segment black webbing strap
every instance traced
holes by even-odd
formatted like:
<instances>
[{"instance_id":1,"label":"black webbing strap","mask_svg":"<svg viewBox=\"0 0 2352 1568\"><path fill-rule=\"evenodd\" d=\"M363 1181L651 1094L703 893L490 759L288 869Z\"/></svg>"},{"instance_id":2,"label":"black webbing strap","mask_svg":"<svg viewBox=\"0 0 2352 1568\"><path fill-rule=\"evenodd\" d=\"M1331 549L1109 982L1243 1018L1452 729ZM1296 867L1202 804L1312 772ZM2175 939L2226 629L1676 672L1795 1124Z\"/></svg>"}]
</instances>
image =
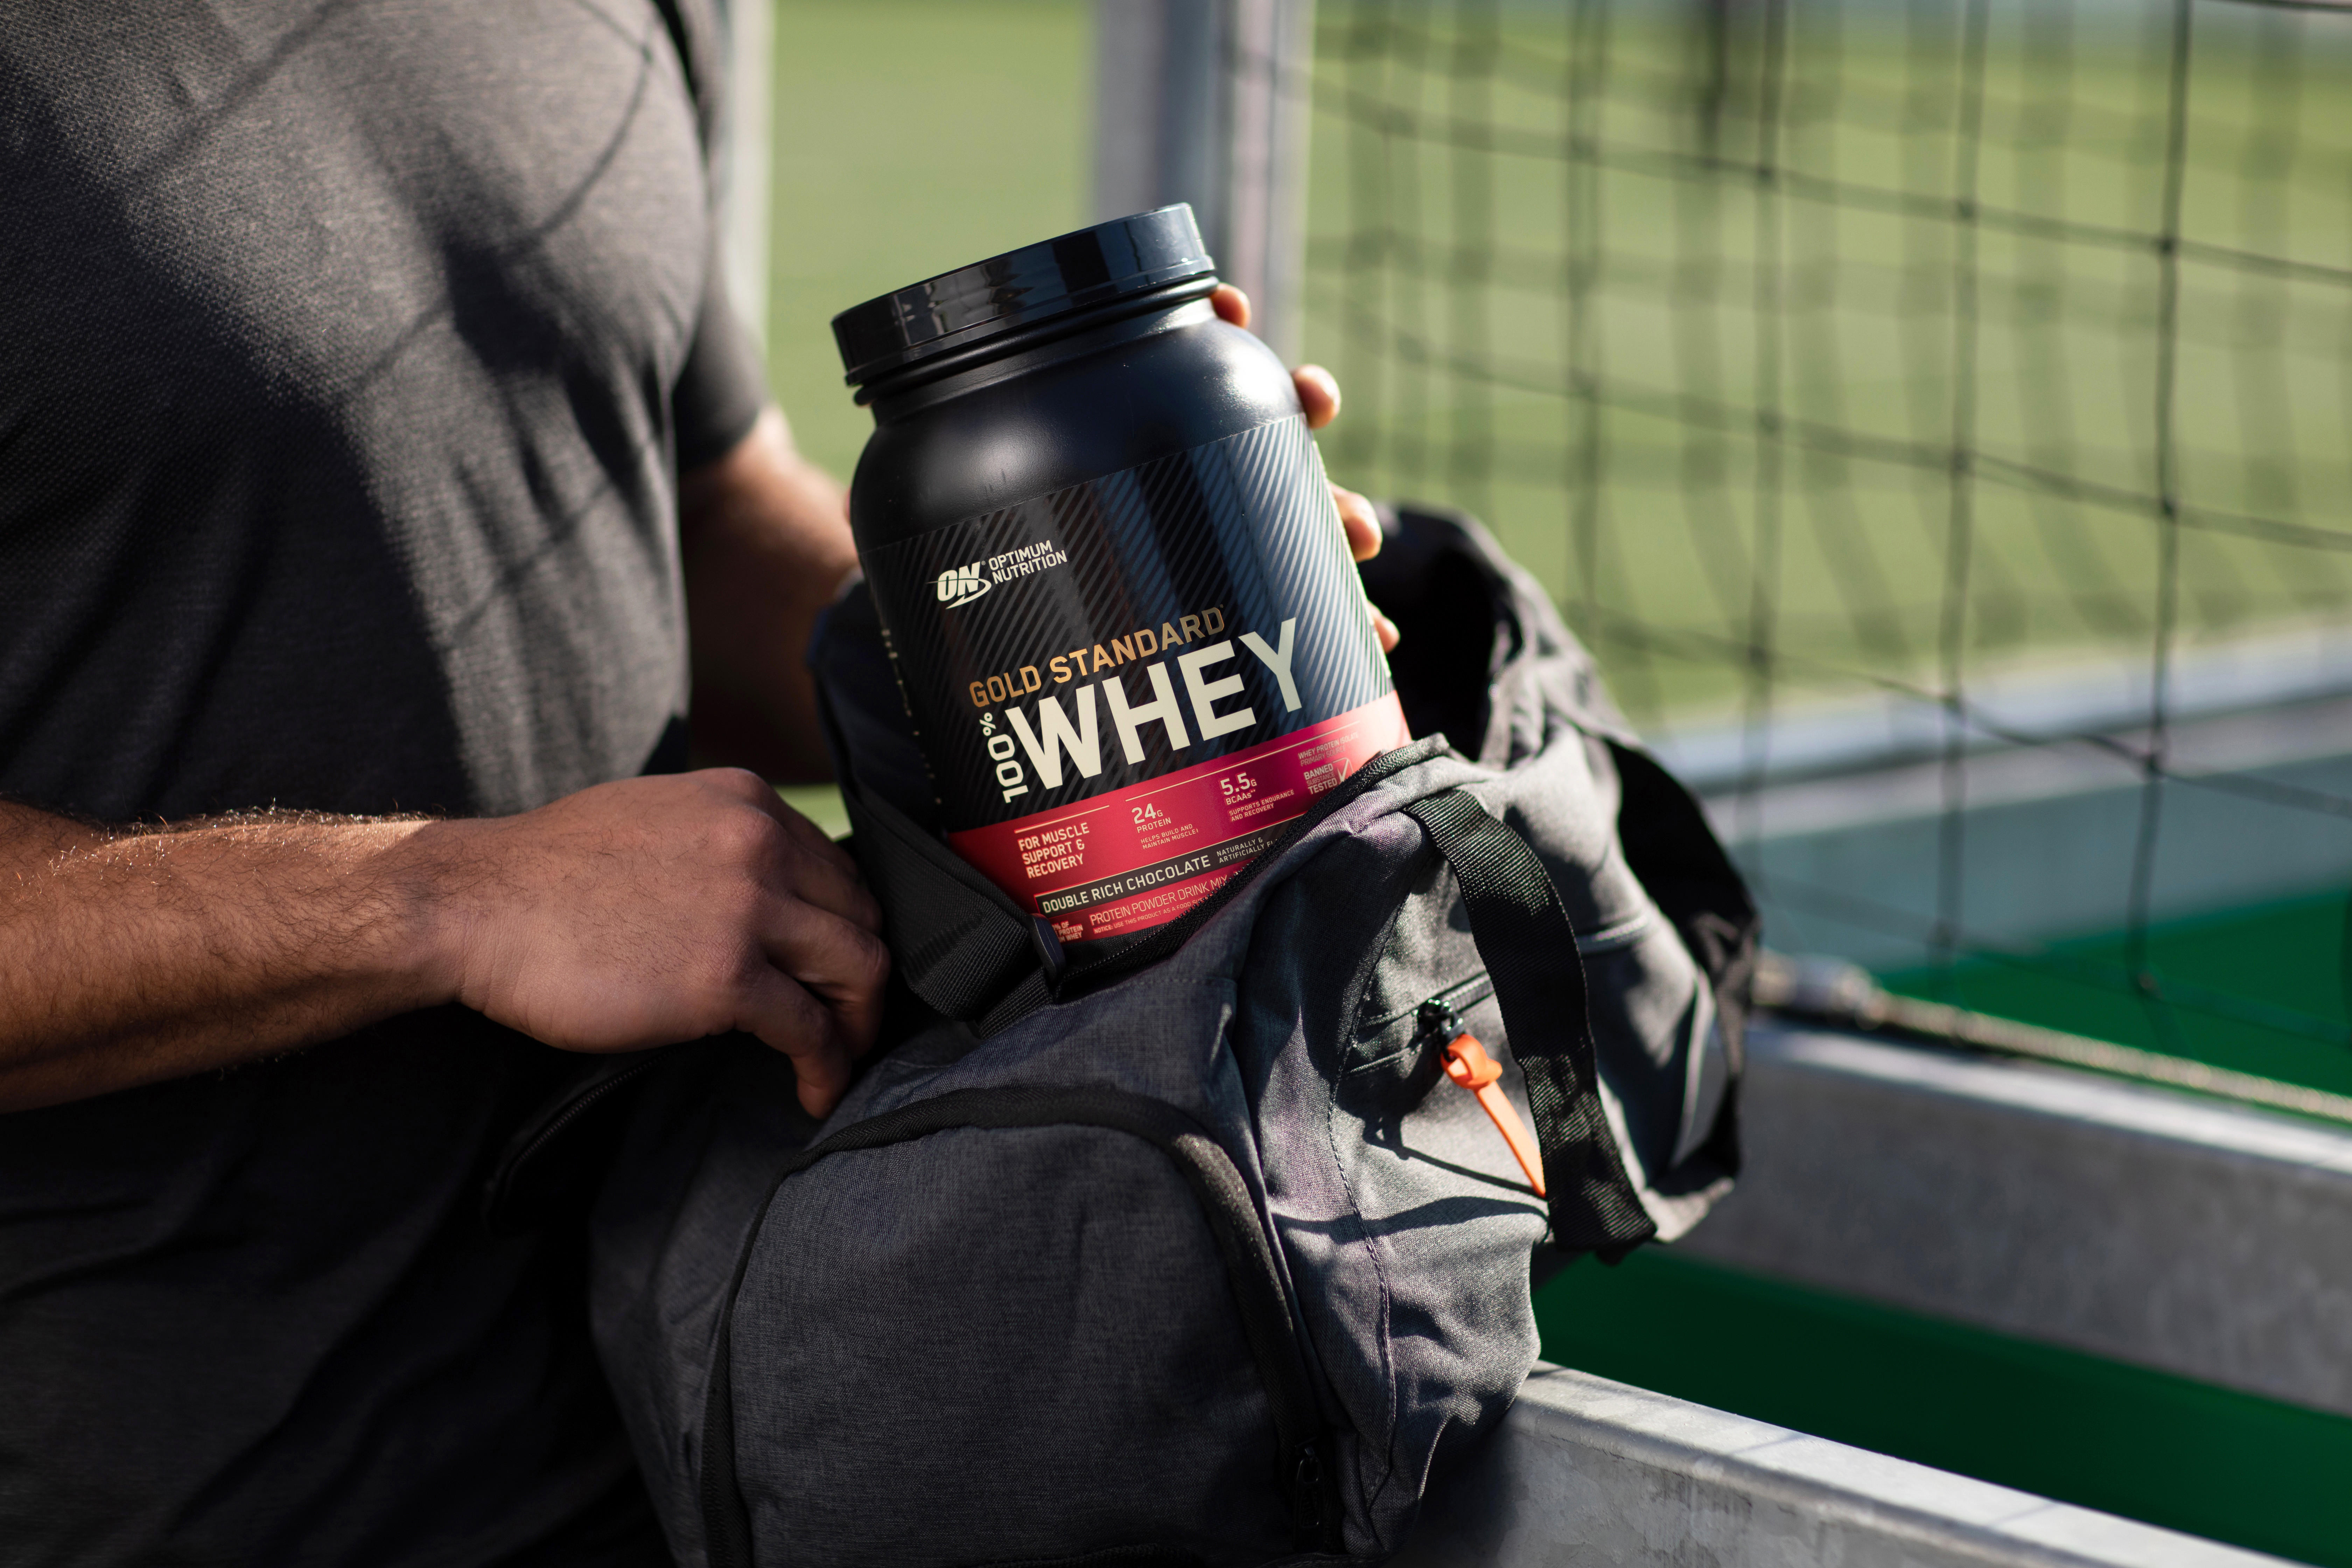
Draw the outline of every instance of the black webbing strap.
<instances>
[{"instance_id":1,"label":"black webbing strap","mask_svg":"<svg viewBox=\"0 0 2352 1568\"><path fill-rule=\"evenodd\" d=\"M1524 1072L1546 1179L1554 1245L1565 1251L1597 1253L1612 1261L1656 1233L1624 1172L1600 1097L1585 978L1571 924L1547 872L1522 837L1459 789L1448 789L1406 807L1452 868L1467 907L1472 931L1504 1016L1510 1049Z\"/></svg>"},{"instance_id":2,"label":"black webbing strap","mask_svg":"<svg viewBox=\"0 0 2352 1568\"><path fill-rule=\"evenodd\" d=\"M1017 995L1022 1014L1046 1000L1030 924L1006 896L859 780L823 676L817 680L817 708L853 831L853 852L882 907L895 974L929 1007L942 1016L967 1021L996 1017Z\"/></svg>"}]
</instances>

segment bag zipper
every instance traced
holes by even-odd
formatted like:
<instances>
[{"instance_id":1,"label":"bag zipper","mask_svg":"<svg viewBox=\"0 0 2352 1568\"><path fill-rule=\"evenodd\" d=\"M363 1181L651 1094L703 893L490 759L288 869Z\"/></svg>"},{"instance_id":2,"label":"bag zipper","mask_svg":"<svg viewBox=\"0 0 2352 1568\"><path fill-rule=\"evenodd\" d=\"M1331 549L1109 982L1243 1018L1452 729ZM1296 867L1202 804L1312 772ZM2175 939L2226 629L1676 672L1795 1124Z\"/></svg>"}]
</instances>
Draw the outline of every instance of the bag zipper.
<instances>
[{"instance_id":1,"label":"bag zipper","mask_svg":"<svg viewBox=\"0 0 2352 1568\"><path fill-rule=\"evenodd\" d=\"M1541 1154L1538 1145L1500 1085L1502 1068L1464 1026L1453 1004L1441 994L1422 1003L1419 1009L1422 1034L1444 1042L1441 1047L1443 1070L1449 1080L1472 1094L1500 1133L1537 1198L1547 1197Z\"/></svg>"}]
</instances>

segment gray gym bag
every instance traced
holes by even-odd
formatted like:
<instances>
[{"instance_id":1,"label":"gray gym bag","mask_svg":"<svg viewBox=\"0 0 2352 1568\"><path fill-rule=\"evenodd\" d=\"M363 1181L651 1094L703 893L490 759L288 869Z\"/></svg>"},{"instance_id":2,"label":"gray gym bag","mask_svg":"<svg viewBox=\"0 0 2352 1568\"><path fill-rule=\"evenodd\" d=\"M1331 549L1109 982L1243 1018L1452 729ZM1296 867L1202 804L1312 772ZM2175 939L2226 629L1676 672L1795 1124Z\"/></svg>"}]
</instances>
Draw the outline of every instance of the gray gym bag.
<instances>
[{"instance_id":1,"label":"gray gym bag","mask_svg":"<svg viewBox=\"0 0 2352 1568\"><path fill-rule=\"evenodd\" d=\"M614 1068L501 1171L493 1205L529 1209L533 1157L624 1082L633 1092L593 1216L593 1318L599 1345L673 1549L688 1566L1260 1563L1377 1559L1400 1545L1432 1474L1494 1426L1536 1357L1530 1275L1590 1251L1608 1260L1694 1225L1736 1172L1739 1007L1756 937L1754 911L1692 800L1638 749L1544 594L1466 518L1405 511L1366 584L1406 633L1393 668L1418 742L1364 767L1203 905L1094 968L1066 963L1045 933L922 826L919 782L863 594L837 605L814 649L859 858L884 907L897 966L885 1050L821 1127L797 1112L782 1059L740 1040L705 1043ZM1500 1087L1539 1145L1549 1199L1538 1199L1487 1110L1444 1068L1465 1033L1501 1065Z\"/></svg>"}]
</instances>

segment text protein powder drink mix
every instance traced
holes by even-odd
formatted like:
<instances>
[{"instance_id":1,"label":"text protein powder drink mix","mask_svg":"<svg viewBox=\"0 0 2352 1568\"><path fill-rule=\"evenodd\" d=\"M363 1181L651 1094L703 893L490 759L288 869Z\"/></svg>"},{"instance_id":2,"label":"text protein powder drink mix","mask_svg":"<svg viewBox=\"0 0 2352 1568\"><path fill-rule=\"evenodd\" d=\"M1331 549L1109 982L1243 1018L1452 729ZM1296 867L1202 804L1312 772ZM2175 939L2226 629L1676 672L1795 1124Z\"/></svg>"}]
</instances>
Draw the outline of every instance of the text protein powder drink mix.
<instances>
[{"instance_id":1,"label":"text protein powder drink mix","mask_svg":"<svg viewBox=\"0 0 2352 1568\"><path fill-rule=\"evenodd\" d=\"M1286 367L1256 338L1217 319L1206 300L1216 282L1189 208L1180 205L1096 226L940 276L845 312L833 322L852 381L877 417L851 491L858 550L952 847L1068 944L1129 935L1172 920L1204 898L1324 793L1408 734L1318 456Z\"/></svg>"}]
</instances>

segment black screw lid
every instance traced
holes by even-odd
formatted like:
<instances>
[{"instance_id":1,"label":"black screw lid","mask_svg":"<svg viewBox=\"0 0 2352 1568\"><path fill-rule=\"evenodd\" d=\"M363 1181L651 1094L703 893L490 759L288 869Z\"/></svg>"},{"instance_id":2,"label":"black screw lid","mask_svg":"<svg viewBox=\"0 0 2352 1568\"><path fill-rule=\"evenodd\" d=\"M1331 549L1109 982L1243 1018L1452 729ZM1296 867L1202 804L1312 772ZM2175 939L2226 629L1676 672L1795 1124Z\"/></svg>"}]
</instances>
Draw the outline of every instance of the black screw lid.
<instances>
[{"instance_id":1,"label":"black screw lid","mask_svg":"<svg viewBox=\"0 0 2352 1568\"><path fill-rule=\"evenodd\" d=\"M1062 315L1185 280L1210 278L1214 272L1189 204L1180 204L1103 223L950 271L836 314L832 324L851 385L861 385L899 368Z\"/></svg>"}]
</instances>

